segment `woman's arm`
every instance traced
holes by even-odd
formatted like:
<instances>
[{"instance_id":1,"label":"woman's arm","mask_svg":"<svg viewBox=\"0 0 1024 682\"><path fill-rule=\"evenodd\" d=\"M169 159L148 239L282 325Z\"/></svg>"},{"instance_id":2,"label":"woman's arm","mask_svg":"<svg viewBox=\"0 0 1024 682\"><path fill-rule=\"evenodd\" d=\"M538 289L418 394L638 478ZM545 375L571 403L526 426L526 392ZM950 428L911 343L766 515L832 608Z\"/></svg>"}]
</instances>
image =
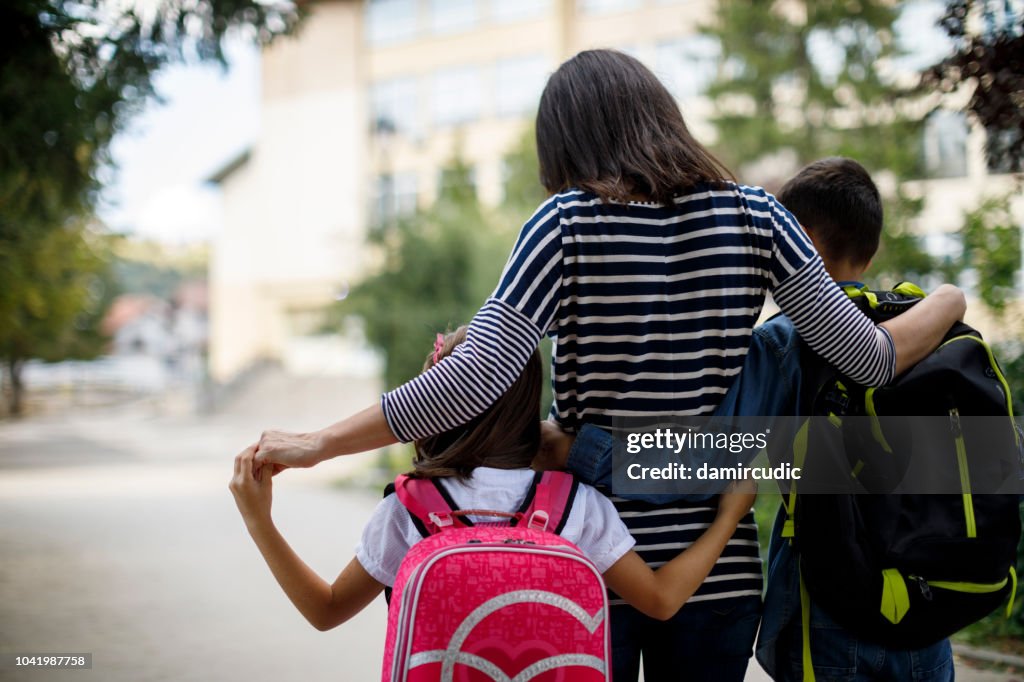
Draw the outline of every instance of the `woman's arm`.
<instances>
[{"instance_id":1,"label":"woman's arm","mask_svg":"<svg viewBox=\"0 0 1024 682\"><path fill-rule=\"evenodd\" d=\"M937 298L929 303L931 297L914 306L915 315L906 320L906 314L877 326L856 307L830 277L812 243L794 217L770 195L763 196L766 212L753 215L756 227L772 234L772 262L770 276L773 296L780 309L792 320L801 337L830 364L857 382L869 386L883 385L934 350L945 333L963 314L965 307L963 296L955 287L945 285L936 291ZM762 199L748 196L748 200L758 202Z\"/></svg>"},{"instance_id":2,"label":"woman's arm","mask_svg":"<svg viewBox=\"0 0 1024 682\"><path fill-rule=\"evenodd\" d=\"M383 396L380 403L316 433L296 434L277 431L265 432L258 445L257 463L275 463L275 470L284 467L307 467L329 458L441 433L470 421L493 404L517 378L545 332L550 328L558 307L562 268L561 228L556 196L542 205L523 228L495 291L469 324L466 341L433 368Z\"/></svg>"},{"instance_id":3,"label":"woman's arm","mask_svg":"<svg viewBox=\"0 0 1024 682\"><path fill-rule=\"evenodd\" d=\"M318 431L306 433L296 433L273 430L264 431L257 445L255 460L257 465L274 464L274 474L283 468L294 467L300 468L311 467L322 461L338 456L363 452L399 442L388 424L380 404L375 404L350 417Z\"/></svg>"},{"instance_id":4,"label":"woman's arm","mask_svg":"<svg viewBox=\"0 0 1024 682\"><path fill-rule=\"evenodd\" d=\"M272 477L253 470L255 446L250 446L235 458L234 475L229 486L249 533L278 583L295 606L314 627L322 631L330 629L346 621L363 609L382 591L384 586L369 575L357 560L353 559L333 583L329 584L313 571L294 551L276 528L271 517L272 493Z\"/></svg>"},{"instance_id":5,"label":"woman's arm","mask_svg":"<svg viewBox=\"0 0 1024 682\"><path fill-rule=\"evenodd\" d=\"M698 540L668 563L653 572L636 552L631 550L603 573L606 584L639 611L653 618L665 620L673 616L698 589L710 572L735 531L738 524L750 509L756 496L753 485L747 481L721 496L716 519Z\"/></svg>"}]
</instances>

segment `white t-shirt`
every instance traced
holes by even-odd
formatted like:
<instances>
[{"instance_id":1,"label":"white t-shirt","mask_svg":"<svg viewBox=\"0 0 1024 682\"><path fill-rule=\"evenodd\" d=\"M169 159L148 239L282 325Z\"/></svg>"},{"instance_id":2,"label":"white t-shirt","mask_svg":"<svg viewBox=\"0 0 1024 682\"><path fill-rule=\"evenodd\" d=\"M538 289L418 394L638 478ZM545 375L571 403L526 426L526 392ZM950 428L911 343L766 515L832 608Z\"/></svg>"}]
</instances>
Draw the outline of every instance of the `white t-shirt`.
<instances>
[{"instance_id":1,"label":"white t-shirt","mask_svg":"<svg viewBox=\"0 0 1024 682\"><path fill-rule=\"evenodd\" d=\"M608 499L588 485L580 484L571 510L560 536L578 546L602 574L632 548L635 542ZM393 493L379 503L366 527L355 552L357 560L374 579L387 586L393 586L400 564L411 546L422 539L409 514ZM515 512L522 504L535 475L531 469L515 469L509 470L480 467L474 470L472 478L464 482L454 478L445 478L442 483L460 509L484 509L496 511ZM473 521L494 521L493 517L469 517Z\"/></svg>"}]
</instances>

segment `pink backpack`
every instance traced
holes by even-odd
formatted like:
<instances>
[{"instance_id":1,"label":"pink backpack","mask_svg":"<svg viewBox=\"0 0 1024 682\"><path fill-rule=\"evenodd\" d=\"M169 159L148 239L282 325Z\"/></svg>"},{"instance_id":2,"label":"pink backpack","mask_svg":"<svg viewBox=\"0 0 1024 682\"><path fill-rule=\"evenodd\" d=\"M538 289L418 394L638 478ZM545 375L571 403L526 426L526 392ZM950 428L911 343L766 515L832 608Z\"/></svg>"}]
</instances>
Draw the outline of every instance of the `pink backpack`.
<instances>
[{"instance_id":1,"label":"pink backpack","mask_svg":"<svg viewBox=\"0 0 1024 682\"><path fill-rule=\"evenodd\" d=\"M478 510L459 510L439 481L399 476L395 484L398 497L426 538L412 547L399 568L391 600L382 678L386 682L594 682L610 680L608 609L605 586L595 566L576 546L558 536L570 512L578 485L571 475L560 472L537 474L520 510L514 513ZM473 525L468 515L501 517L507 521Z\"/></svg>"}]
</instances>

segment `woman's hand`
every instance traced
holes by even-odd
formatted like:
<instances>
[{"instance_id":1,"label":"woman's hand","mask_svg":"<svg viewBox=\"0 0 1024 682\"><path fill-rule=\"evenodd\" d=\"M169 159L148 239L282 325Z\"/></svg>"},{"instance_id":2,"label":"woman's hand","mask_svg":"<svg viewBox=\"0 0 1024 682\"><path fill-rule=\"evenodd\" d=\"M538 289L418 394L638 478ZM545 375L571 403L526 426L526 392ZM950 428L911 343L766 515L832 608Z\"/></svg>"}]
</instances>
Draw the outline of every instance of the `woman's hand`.
<instances>
[{"instance_id":1,"label":"woman's hand","mask_svg":"<svg viewBox=\"0 0 1024 682\"><path fill-rule=\"evenodd\" d=\"M257 445L256 458L257 465L274 464L273 473L275 474L285 468L306 468L314 466L325 459L323 439L319 432L301 433L270 430L263 432Z\"/></svg>"},{"instance_id":2,"label":"woman's hand","mask_svg":"<svg viewBox=\"0 0 1024 682\"><path fill-rule=\"evenodd\" d=\"M272 501L272 478L267 467L253 464L257 445L252 445L241 452L234 460L234 474L229 485L237 506L247 525L270 521Z\"/></svg>"},{"instance_id":3,"label":"woman's hand","mask_svg":"<svg viewBox=\"0 0 1024 682\"><path fill-rule=\"evenodd\" d=\"M757 487L755 482L748 480L733 482L720 497L717 517L727 521L734 525L738 524L750 510L756 499Z\"/></svg>"}]
</instances>

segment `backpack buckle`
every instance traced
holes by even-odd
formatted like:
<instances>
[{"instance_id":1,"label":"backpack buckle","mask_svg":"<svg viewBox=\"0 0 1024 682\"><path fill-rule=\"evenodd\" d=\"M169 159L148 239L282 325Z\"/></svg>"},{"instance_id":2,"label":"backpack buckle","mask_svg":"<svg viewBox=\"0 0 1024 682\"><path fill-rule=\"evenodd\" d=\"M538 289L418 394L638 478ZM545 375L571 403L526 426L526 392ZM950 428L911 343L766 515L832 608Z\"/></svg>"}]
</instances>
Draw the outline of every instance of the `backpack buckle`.
<instances>
[{"instance_id":1,"label":"backpack buckle","mask_svg":"<svg viewBox=\"0 0 1024 682\"><path fill-rule=\"evenodd\" d=\"M546 531L550 520L549 514L543 510L536 510L531 514L527 523L527 528L534 530Z\"/></svg>"},{"instance_id":2,"label":"backpack buckle","mask_svg":"<svg viewBox=\"0 0 1024 682\"><path fill-rule=\"evenodd\" d=\"M429 521L439 528L451 527L454 523L451 513L447 513L439 514L435 512L430 512L428 515Z\"/></svg>"}]
</instances>

